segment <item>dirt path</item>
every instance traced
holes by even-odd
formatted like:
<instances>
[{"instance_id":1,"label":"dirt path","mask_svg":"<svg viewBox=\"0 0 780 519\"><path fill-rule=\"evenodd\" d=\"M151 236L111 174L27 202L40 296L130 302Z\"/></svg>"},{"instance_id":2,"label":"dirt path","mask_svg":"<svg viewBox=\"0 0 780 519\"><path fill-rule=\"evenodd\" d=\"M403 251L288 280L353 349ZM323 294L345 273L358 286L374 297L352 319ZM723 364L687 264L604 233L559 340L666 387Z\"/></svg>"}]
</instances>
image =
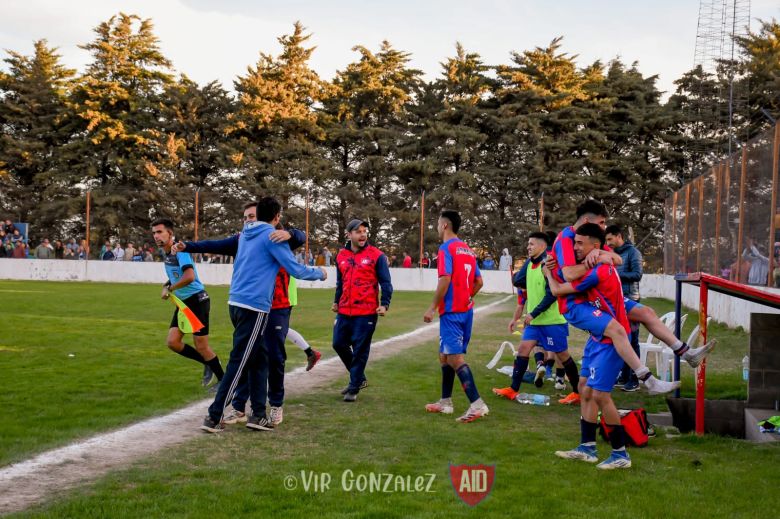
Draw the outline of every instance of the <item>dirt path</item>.
<instances>
[{"instance_id":1,"label":"dirt path","mask_svg":"<svg viewBox=\"0 0 780 519\"><path fill-rule=\"evenodd\" d=\"M212 399L206 399L166 415L152 418L112 432L105 433L43 453L25 461L0 469L0 514L18 512L58 494L101 477L110 471L124 467L135 461L203 434L198 428ZM310 392L314 388L323 387L346 375L338 356L319 362L313 371L306 373L302 367L289 372L285 378L285 393L290 397ZM371 357L374 362L436 338L439 323L431 323L407 333L373 343ZM509 300L510 296L475 309L477 319L501 309L501 305Z\"/></svg>"}]
</instances>

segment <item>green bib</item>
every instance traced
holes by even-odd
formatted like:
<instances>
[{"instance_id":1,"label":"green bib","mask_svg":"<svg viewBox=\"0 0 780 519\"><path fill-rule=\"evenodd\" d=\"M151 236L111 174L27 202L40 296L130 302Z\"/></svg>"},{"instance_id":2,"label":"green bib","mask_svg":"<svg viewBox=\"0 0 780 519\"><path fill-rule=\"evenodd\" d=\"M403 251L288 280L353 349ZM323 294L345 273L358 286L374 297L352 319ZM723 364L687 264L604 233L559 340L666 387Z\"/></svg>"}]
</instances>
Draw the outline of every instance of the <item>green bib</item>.
<instances>
[{"instance_id":1,"label":"green bib","mask_svg":"<svg viewBox=\"0 0 780 519\"><path fill-rule=\"evenodd\" d=\"M528 265L526 277L527 291L526 309L528 313L538 306L546 294L546 286L547 282L542 271L541 264L536 268L532 268L533 263ZM532 320L531 324L536 325L546 325L567 324L566 319L561 315L556 301L548 309Z\"/></svg>"},{"instance_id":2,"label":"green bib","mask_svg":"<svg viewBox=\"0 0 780 519\"><path fill-rule=\"evenodd\" d=\"M288 298L291 306L296 306L298 301L297 286L296 279L290 275L288 286Z\"/></svg>"}]
</instances>

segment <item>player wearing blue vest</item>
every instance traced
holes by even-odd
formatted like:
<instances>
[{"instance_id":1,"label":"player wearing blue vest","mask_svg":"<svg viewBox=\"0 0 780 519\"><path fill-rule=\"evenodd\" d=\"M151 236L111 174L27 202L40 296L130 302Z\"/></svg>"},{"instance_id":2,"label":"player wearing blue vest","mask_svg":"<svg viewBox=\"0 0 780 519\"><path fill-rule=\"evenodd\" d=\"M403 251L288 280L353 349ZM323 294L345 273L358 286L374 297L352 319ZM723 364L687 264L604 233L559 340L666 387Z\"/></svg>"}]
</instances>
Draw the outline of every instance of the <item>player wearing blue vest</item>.
<instances>
[{"instance_id":1,"label":"player wearing blue vest","mask_svg":"<svg viewBox=\"0 0 780 519\"><path fill-rule=\"evenodd\" d=\"M426 405L426 411L434 413L452 414L454 409L451 397L456 373L470 403L469 409L456 420L463 423L471 422L488 414L489 410L479 394L471 371L464 359L471 336L473 317L473 298L483 285L483 280L474 253L457 235L461 222L460 215L455 211L443 210L438 220L437 230L442 243L439 249L437 261L439 280L432 304L423 316L424 322L431 322L437 309L440 317L440 340L439 357L442 373L441 400Z\"/></svg>"},{"instance_id":2,"label":"player wearing blue vest","mask_svg":"<svg viewBox=\"0 0 780 519\"><path fill-rule=\"evenodd\" d=\"M240 236L234 264L228 301L231 320L234 326L233 345L223 382L219 386L215 399L209 408L201 429L207 432L216 433L225 429L222 421L227 403L231 401L242 374L246 370L253 414L248 418L246 427L256 430L273 430L273 425L266 416L268 384L268 349L262 338L272 304L272 298L279 268L283 266L292 277L304 280L326 280L327 272L323 269L298 265L287 243L274 243L270 237L280 219L281 207L278 201L270 197L264 197L258 201L256 209L257 222L246 222Z\"/></svg>"},{"instance_id":3,"label":"player wearing blue vest","mask_svg":"<svg viewBox=\"0 0 780 519\"><path fill-rule=\"evenodd\" d=\"M204 286L199 280L195 266L189 254L172 252L171 248L174 243L174 223L166 218L156 219L152 224L153 237L157 245L165 251L165 269L168 279L162 290L162 299L168 299L172 292L193 312L204 325L203 329L192 334L195 348L183 343L184 334L178 327L178 307L174 312L168 332L167 345L172 351L204 365L202 384L206 386L211 381L212 375L221 380L223 373L218 357L210 348L208 342L210 300Z\"/></svg>"}]
</instances>

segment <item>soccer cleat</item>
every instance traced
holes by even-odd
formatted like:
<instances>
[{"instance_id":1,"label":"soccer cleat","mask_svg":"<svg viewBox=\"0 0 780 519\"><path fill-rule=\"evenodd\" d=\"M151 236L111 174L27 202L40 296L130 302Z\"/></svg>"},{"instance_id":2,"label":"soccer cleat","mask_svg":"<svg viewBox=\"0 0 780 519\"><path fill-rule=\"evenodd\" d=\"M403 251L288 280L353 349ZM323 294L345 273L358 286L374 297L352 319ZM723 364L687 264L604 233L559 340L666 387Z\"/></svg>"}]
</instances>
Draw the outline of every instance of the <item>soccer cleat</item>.
<instances>
[{"instance_id":1,"label":"soccer cleat","mask_svg":"<svg viewBox=\"0 0 780 519\"><path fill-rule=\"evenodd\" d=\"M349 392L348 390L348 392L344 394L343 401L346 402L355 402L357 399L357 393Z\"/></svg>"},{"instance_id":2,"label":"soccer cleat","mask_svg":"<svg viewBox=\"0 0 780 519\"><path fill-rule=\"evenodd\" d=\"M610 456L605 460L597 465L596 468L604 470L609 470L621 468L631 468L631 460L628 454L625 450L621 451L615 451L613 450Z\"/></svg>"},{"instance_id":3,"label":"soccer cleat","mask_svg":"<svg viewBox=\"0 0 780 519\"><path fill-rule=\"evenodd\" d=\"M246 427L251 429L265 431L269 431L273 430L273 424L264 416L261 417L253 414L247 420Z\"/></svg>"},{"instance_id":4,"label":"soccer cleat","mask_svg":"<svg viewBox=\"0 0 780 519\"><path fill-rule=\"evenodd\" d=\"M594 446L588 446L581 444L574 449L567 451L556 451L555 455L561 458L568 459L581 460L590 463L595 463L598 461L596 447Z\"/></svg>"},{"instance_id":5,"label":"soccer cleat","mask_svg":"<svg viewBox=\"0 0 780 519\"><path fill-rule=\"evenodd\" d=\"M483 403L480 405L476 405L472 404L467 410L464 414L457 418L456 421L463 423L469 423L483 417L489 413L488 407Z\"/></svg>"},{"instance_id":6,"label":"soccer cleat","mask_svg":"<svg viewBox=\"0 0 780 519\"><path fill-rule=\"evenodd\" d=\"M271 423L274 427L280 424L283 420L283 410L282 406L277 407L271 406L270 408L269 419Z\"/></svg>"},{"instance_id":7,"label":"soccer cleat","mask_svg":"<svg viewBox=\"0 0 780 519\"><path fill-rule=\"evenodd\" d=\"M563 398L558 400L558 403L565 405L576 405L580 404L581 400L580 395L574 392L570 392L567 396Z\"/></svg>"},{"instance_id":8,"label":"soccer cleat","mask_svg":"<svg viewBox=\"0 0 780 519\"><path fill-rule=\"evenodd\" d=\"M204 365L204 368L201 382L203 387L207 387L211 381L213 379L214 375L211 369L208 365Z\"/></svg>"},{"instance_id":9,"label":"soccer cleat","mask_svg":"<svg viewBox=\"0 0 780 519\"><path fill-rule=\"evenodd\" d=\"M561 377L556 377L555 382L554 388L557 390L561 391L566 389L566 387L565 380Z\"/></svg>"},{"instance_id":10,"label":"soccer cleat","mask_svg":"<svg viewBox=\"0 0 780 519\"><path fill-rule=\"evenodd\" d=\"M452 414L454 411L453 405L451 399L440 399L438 402L427 404L425 408L427 412L436 413L448 414Z\"/></svg>"},{"instance_id":11,"label":"soccer cleat","mask_svg":"<svg viewBox=\"0 0 780 519\"><path fill-rule=\"evenodd\" d=\"M692 349L689 348L686 352L681 355L681 358L687 362L692 368L698 367L704 359L714 348L717 342L717 339L712 339L702 346L698 348Z\"/></svg>"},{"instance_id":12,"label":"soccer cleat","mask_svg":"<svg viewBox=\"0 0 780 519\"><path fill-rule=\"evenodd\" d=\"M226 412L223 416L222 423L225 424L230 425L238 423L243 423L247 422L247 415L243 412L231 408L230 410Z\"/></svg>"},{"instance_id":13,"label":"soccer cleat","mask_svg":"<svg viewBox=\"0 0 780 519\"><path fill-rule=\"evenodd\" d=\"M503 388L493 388L492 391L495 395L500 396L506 398L510 400L514 400L518 394L518 391L516 391L510 387Z\"/></svg>"},{"instance_id":14,"label":"soccer cleat","mask_svg":"<svg viewBox=\"0 0 780 519\"><path fill-rule=\"evenodd\" d=\"M308 357L306 371L310 371L317 363L320 359L321 358L321 354L318 350L313 350L313 352L312 356Z\"/></svg>"},{"instance_id":15,"label":"soccer cleat","mask_svg":"<svg viewBox=\"0 0 780 519\"><path fill-rule=\"evenodd\" d=\"M363 380L359 387L359 391L365 389L368 385L368 384L367 380ZM349 386L347 386L342 390L341 391L341 395L346 395L349 391Z\"/></svg>"},{"instance_id":16,"label":"soccer cleat","mask_svg":"<svg viewBox=\"0 0 780 519\"><path fill-rule=\"evenodd\" d=\"M541 388L544 382L544 378L546 374L546 369L544 365L537 366L536 374L534 380L534 384L537 388Z\"/></svg>"},{"instance_id":17,"label":"soccer cleat","mask_svg":"<svg viewBox=\"0 0 780 519\"><path fill-rule=\"evenodd\" d=\"M635 392L639 390L639 383L635 380L631 380L625 384L622 388L622 391L627 392Z\"/></svg>"},{"instance_id":18,"label":"soccer cleat","mask_svg":"<svg viewBox=\"0 0 780 519\"><path fill-rule=\"evenodd\" d=\"M211 419L210 416L207 416L200 427L200 429L206 432L213 433L218 433L224 431L224 427L223 423L217 422Z\"/></svg>"},{"instance_id":19,"label":"soccer cleat","mask_svg":"<svg viewBox=\"0 0 780 519\"><path fill-rule=\"evenodd\" d=\"M647 380L643 381L644 384L648 391L648 394L652 395L656 395L668 393L677 389L680 385L680 381L674 382L663 381L658 379L651 375Z\"/></svg>"}]
</instances>

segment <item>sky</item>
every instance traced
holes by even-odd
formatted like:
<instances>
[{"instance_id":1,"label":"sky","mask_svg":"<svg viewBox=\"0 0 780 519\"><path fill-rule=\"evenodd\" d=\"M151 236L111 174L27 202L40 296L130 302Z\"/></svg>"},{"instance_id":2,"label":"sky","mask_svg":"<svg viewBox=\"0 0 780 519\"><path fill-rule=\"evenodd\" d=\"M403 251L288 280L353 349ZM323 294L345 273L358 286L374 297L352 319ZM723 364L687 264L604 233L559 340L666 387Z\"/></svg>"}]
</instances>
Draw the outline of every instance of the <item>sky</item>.
<instances>
[{"instance_id":1,"label":"sky","mask_svg":"<svg viewBox=\"0 0 780 519\"><path fill-rule=\"evenodd\" d=\"M651 2L630 0L445 0L362 0L220 0L0 0L0 56L7 57L7 49L31 55L34 41L43 38L59 49L64 64L82 72L92 57L77 46L94 40L93 28L120 11L152 19L163 54L173 62L175 70L202 84L215 80L232 90L234 79L256 63L260 52L274 54L279 52L278 36L291 33L294 22L300 21L313 35L309 42L317 47L310 64L326 80L360 56L351 48L360 44L375 52L386 39L397 49L411 53L410 66L422 70L426 79L433 79L441 73L441 62L455 53L455 42L461 42L468 52L479 53L487 65L510 63L511 53L547 45L554 37L563 36L563 51L576 56L579 67L599 59L605 62L617 57L627 64L636 61L643 75L659 75L657 86L668 95L674 90L673 81L693 66L699 4L698 0L656 0ZM758 19L780 18L780 3L776 0L751 0L752 30L758 30Z\"/></svg>"}]
</instances>

